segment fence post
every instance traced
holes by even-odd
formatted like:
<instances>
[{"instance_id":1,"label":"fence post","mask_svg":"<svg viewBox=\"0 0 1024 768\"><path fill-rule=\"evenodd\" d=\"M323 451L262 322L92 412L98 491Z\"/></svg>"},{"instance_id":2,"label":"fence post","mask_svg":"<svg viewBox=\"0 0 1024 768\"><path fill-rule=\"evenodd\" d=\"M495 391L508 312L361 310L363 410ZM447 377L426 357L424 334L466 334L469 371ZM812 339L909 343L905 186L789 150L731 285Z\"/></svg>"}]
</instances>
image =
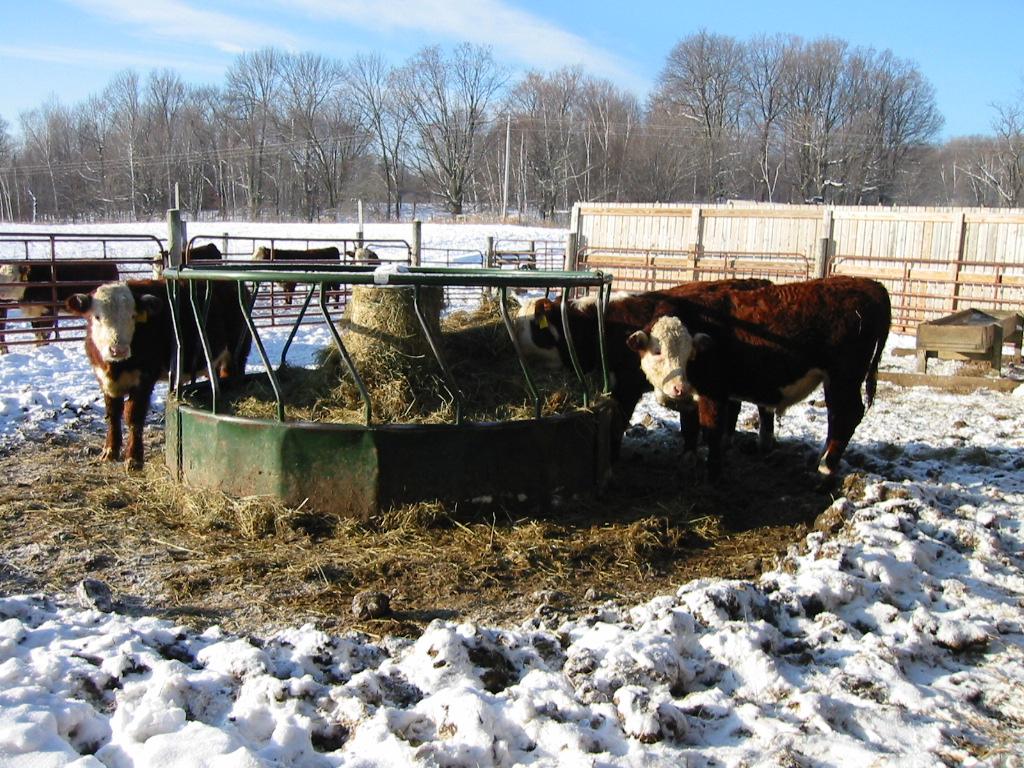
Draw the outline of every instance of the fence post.
<instances>
[{"instance_id":1,"label":"fence post","mask_svg":"<svg viewBox=\"0 0 1024 768\"><path fill-rule=\"evenodd\" d=\"M358 215L357 244L357 248L363 247L364 237L363 203L360 198L357 202Z\"/></svg>"},{"instance_id":2,"label":"fence post","mask_svg":"<svg viewBox=\"0 0 1024 768\"><path fill-rule=\"evenodd\" d=\"M422 223L419 219L412 222L413 231L412 234L412 243L411 266L421 266L422 236Z\"/></svg>"},{"instance_id":3,"label":"fence post","mask_svg":"<svg viewBox=\"0 0 1024 768\"><path fill-rule=\"evenodd\" d=\"M571 231L567 236L565 254L563 262L563 269L566 271L574 271L578 269L578 260L577 245L578 237L576 231Z\"/></svg>"},{"instance_id":4,"label":"fence post","mask_svg":"<svg viewBox=\"0 0 1024 768\"><path fill-rule=\"evenodd\" d=\"M964 211L960 211L957 217L959 228L955 257L956 257L951 312L957 311L959 302L960 280L960 276L964 259L966 240L966 219Z\"/></svg>"},{"instance_id":5,"label":"fence post","mask_svg":"<svg viewBox=\"0 0 1024 768\"><path fill-rule=\"evenodd\" d=\"M168 267L177 268L181 265L182 253L185 241L185 225L181 217L180 209L175 208L167 210L168 239ZM159 255L154 257L153 276L157 278L161 277L163 267L162 259Z\"/></svg>"},{"instance_id":6,"label":"fence post","mask_svg":"<svg viewBox=\"0 0 1024 768\"><path fill-rule=\"evenodd\" d=\"M228 256L229 240L229 233L225 232L222 235L223 248L222 251L223 258L226 260Z\"/></svg>"},{"instance_id":7,"label":"fence post","mask_svg":"<svg viewBox=\"0 0 1024 768\"><path fill-rule=\"evenodd\" d=\"M830 207L824 211L823 218L823 237L819 238L817 252L815 256L815 277L822 278L828 276L830 265L830 261L834 251L833 242L833 234L834 226L833 213Z\"/></svg>"},{"instance_id":8,"label":"fence post","mask_svg":"<svg viewBox=\"0 0 1024 768\"><path fill-rule=\"evenodd\" d=\"M494 267L495 256L494 243L494 236L487 236L486 243L485 268L489 269Z\"/></svg>"},{"instance_id":9,"label":"fence post","mask_svg":"<svg viewBox=\"0 0 1024 768\"><path fill-rule=\"evenodd\" d=\"M701 206L694 206L691 212L691 228L693 232L693 241L690 246L693 262L691 276L691 281L697 281L699 278L699 272L698 265L704 250L703 239L703 228L704 220Z\"/></svg>"}]
</instances>

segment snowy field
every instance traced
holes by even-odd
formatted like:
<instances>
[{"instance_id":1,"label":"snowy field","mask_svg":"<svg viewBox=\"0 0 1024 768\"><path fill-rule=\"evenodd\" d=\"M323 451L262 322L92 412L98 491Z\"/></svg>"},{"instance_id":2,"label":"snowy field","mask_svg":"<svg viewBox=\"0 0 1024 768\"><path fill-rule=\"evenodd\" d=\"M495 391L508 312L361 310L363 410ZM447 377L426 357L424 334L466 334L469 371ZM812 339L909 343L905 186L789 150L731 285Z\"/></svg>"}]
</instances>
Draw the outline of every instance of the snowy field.
<instances>
[{"instance_id":1,"label":"snowy field","mask_svg":"<svg viewBox=\"0 0 1024 768\"><path fill-rule=\"evenodd\" d=\"M286 627L266 637L242 637L81 608L73 595L0 595L0 766L514 766L859 766L1024 765L1024 391L959 395L881 385L878 398L854 436L849 458L870 471L833 503L807 540L754 582L698 580L640 605L603 604L571 622L539 615L519 626L497 627L434 621L416 641L358 635L330 636L311 626ZM102 402L78 343L16 349L0 358L0 444L10 450L44 432L102 427ZM439 247L482 248L485 235L558 240L558 230L424 225L425 242ZM779 440L824 437L825 413L814 395L788 413L778 427ZM644 427L674 420L647 397L635 415L633 430L652 440L672 440L664 427ZM292 359L300 363L329 340L325 330L312 330L301 338ZM909 370L913 359L886 354L882 368ZM368 224L367 237L407 236L387 233ZM354 225L338 225L337 237L354 236ZM159 389L154 408L158 420L166 390ZM272 348L284 340L275 332L267 337ZM888 348L911 344L895 336Z\"/></svg>"}]
</instances>

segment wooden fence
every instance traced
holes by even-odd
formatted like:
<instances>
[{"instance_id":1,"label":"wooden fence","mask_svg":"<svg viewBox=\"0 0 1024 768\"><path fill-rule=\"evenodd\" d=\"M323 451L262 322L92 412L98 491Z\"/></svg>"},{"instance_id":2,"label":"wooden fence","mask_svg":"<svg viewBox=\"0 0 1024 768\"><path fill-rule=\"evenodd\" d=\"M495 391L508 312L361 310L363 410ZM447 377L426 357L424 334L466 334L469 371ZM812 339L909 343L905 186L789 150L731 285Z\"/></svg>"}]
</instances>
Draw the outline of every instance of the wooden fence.
<instances>
[{"instance_id":1,"label":"wooden fence","mask_svg":"<svg viewBox=\"0 0 1024 768\"><path fill-rule=\"evenodd\" d=\"M605 269L616 275L616 287L623 290L648 290L691 280L756 276L784 282L834 274L848 274L876 278L888 287L893 301L894 330L913 331L919 323L970 307L1024 311L1024 210L945 208L883 208L742 203L723 205L578 204L573 211L569 246L577 255L577 265Z\"/></svg>"}]
</instances>

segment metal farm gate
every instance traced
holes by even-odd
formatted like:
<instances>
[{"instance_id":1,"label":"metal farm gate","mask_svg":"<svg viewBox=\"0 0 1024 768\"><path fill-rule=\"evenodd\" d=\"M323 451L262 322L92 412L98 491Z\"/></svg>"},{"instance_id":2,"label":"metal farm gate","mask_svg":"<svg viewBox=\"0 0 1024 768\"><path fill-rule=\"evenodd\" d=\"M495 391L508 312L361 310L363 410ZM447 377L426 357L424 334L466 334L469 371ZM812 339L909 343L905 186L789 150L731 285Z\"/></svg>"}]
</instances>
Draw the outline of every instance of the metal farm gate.
<instances>
[{"instance_id":1,"label":"metal farm gate","mask_svg":"<svg viewBox=\"0 0 1024 768\"><path fill-rule=\"evenodd\" d=\"M0 231L0 349L53 340L81 340L85 334L85 320L63 312L64 302L70 293L87 292L104 282L152 277L162 269L166 256L164 241L152 234L61 233Z\"/></svg>"},{"instance_id":2,"label":"metal farm gate","mask_svg":"<svg viewBox=\"0 0 1024 768\"><path fill-rule=\"evenodd\" d=\"M251 235L237 236L224 233L218 236L197 235L189 239L182 253L182 264L198 267L211 263L207 259L193 260L191 254L198 249L213 243L221 254L220 261L252 267L264 263L268 269L281 269L283 265L295 270L333 267L339 269L351 266L368 266L371 262L364 256L357 256L360 246L372 250L378 263L410 265L412 261L412 246L404 239L368 239L287 237ZM296 284L271 283L257 296L253 311L253 320L257 327L291 326L301 313L307 291ZM346 307L351 286L344 284L326 286L329 310L332 316L340 316ZM327 248L337 248L337 257L328 260L297 257L298 252ZM260 247L266 249L268 261L255 261L254 257ZM312 323L314 318L303 315L300 324ZM278 257L288 251L288 259Z\"/></svg>"},{"instance_id":3,"label":"metal farm gate","mask_svg":"<svg viewBox=\"0 0 1024 768\"><path fill-rule=\"evenodd\" d=\"M55 232L0 232L0 349L50 340L80 340L84 337L85 321L62 311L67 294L89 291L102 282L146 278L160 275L169 262L170 241L150 235ZM564 240L517 240L488 238L485 249L422 247L417 227L413 230L413 244L404 239L322 238L222 234L194 236L181 243L182 264L198 266L209 258L241 265L253 265L256 249L265 248L273 269L282 262L274 256L289 250L287 264L290 269L324 269L330 265L321 260L296 258L294 251L337 248L336 266L366 266L370 261L355 255L361 245L375 252L374 263L450 267L474 267L507 270L563 270L566 250ZM292 285L274 283L261 291L252 310L256 327L291 326L301 314L307 291ZM479 300L490 289L445 285L446 300L456 303ZM333 317L342 315L352 286L340 284L328 287L329 310ZM88 279L83 279L81 271L100 265ZM31 285L21 281L29 276L31 266ZM303 315L300 323L315 322ZM40 265L51 265L41 273Z\"/></svg>"}]
</instances>

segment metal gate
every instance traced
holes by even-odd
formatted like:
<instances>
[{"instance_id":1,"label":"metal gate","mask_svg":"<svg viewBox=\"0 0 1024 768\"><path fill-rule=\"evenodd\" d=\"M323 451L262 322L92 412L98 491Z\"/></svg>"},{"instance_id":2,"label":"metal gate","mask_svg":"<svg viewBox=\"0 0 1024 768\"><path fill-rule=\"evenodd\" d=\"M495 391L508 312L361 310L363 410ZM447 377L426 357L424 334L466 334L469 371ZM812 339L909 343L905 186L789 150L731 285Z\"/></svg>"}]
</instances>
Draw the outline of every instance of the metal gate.
<instances>
[{"instance_id":1,"label":"metal gate","mask_svg":"<svg viewBox=\"0 0 1024 768\"><path fill-rule=\"evenodd\" d=\"M164 241L152 235L84 233L0 232L0 352L8 347L54 340L84 339L85 321L63 312L65 299L72 293L88 292L103 282L151 277L162 269L166 256Z\"/></svg>"}]
</instances>

